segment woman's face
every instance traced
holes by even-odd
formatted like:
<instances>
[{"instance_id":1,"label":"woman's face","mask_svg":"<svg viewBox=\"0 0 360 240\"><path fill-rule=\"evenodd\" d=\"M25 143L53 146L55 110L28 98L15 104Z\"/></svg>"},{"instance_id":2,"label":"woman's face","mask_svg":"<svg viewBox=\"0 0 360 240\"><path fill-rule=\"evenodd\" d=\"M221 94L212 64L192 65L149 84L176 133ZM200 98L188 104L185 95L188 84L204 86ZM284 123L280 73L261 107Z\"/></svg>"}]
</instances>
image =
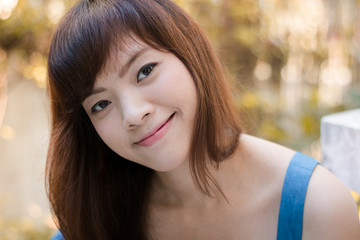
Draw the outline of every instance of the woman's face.
<instances>
[{"instance_id":1,"label":"woman's face","mask_svg":"<svg viewBox=\"0 0 360 240\"><path fill-rule=\"evenodd\" d=\"M83 105L97 132L104 142L114 151L121 156L127 159L158 171L169 171L175 168L188 159L190 146L194 124L195 112L197 108L197 95L194 82L190 73L183 63L173 54L156 50L140 41L131 40L124 51L116 51L111 58L103 71L98 75L92 93L84 100Z\"/></svg>"}]
</instances>

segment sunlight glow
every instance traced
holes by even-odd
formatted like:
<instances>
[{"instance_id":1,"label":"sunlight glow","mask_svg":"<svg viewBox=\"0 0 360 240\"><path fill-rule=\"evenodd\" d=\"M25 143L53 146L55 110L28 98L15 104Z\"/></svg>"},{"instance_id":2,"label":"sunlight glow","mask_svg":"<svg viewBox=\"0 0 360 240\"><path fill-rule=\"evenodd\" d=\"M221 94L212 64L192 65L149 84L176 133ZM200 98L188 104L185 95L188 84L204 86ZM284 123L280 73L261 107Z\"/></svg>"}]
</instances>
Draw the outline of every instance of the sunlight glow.
<instances>
[{"instance_id":1,"label":"sunlight glow","mask_svg":"<svg viewBox=\"0 0 360 240\"><path fill-rule=\"evenodd\" d=\"M319 0L295 0L287 2L287 7L283 8L267 8L268 5L275 6L275 1L266 0L268 1L262 1L263 5L262 10L267 20L268 24L264 24L262 31L268 32L270 38L274 41L287 42L294 47L302 49L311 50L316 49L316 46L320 44L318 37L326 34L327 30L326 14L323 1Z\"/></svg>"},{"instance_id":2,"label":"sunlight glow","mask_svg":"<svg viewBox=\"0 0 360 240\"><path fill-rule=\"evenodd\" d=\"M269 80L272 74L272 68L270 64L266 62L263 61L259 61L256 66L254 72L255 77L259 80L262 81L264 81Z\"/></svg>"},{"instance_id":3,"label":"sunlight glow","mask_svg":"<svg viewBox=\"0 0 360 240\"><path fill-rule=\"evenodd\" d=\"M7 125L3 125L0 129L0 135L3 139L7 140L11 140L15 138L16 136L16 132L11 126Z\"/></svg>"},{"instance_id":4,"label":"sunlight glow","mask_svg":"<svg viewBox=\"0 0 360 240\"><path fill-rule=\"evenodd\" d=\"M47 6L47 15L50 20L53 24L56 24L61 18L65 12L65 6L63 1L59 0L53 0L49 2Z\"/></svg>"},{"instance_id":5,"label":"sunlight glow","mask_svg":"<svg viewBox=\"0 0 360 240\"><path fill-rule=\"evenodd\" d=\"M31 55L29 64L24 68L23 73L24 77L28 78L29 79L33 79L38 87L43 88L47 87L46 86L47 75L46 62L46 57L41 54L37 52L35 52L31 54Z\"/></svg>"},{"instance_id":6,"label":"sunlight glow","mask_svg":"<svg viewBox=\"0 0 360 240\"><path fill-rule=\"evenodd\" d=\"M17 5L18 4L18 0L0 0L0 18L1 20L5 20L9 18L11 15L11 13Z\"/></svg>"},{"instance_id":7,"label":"sunlight glow","mask_svg":"<svg viewBox=\"0 0 360 240\"><path fill-rule=\"evenodd\" d=\"M46 225L50 228L56 230L57 228L57 227L52 216L49 214L48 214L45 221Z\"/></svg>"},{"instance_id":8,"label":"sunlight glow","mask_svg":"<svg viewBox=\"0 0 360 240\"><path fill-rule=\"evenodd\" d=\"M31 204L28 208L28 214L33 218L40 218L42 216L43 212L42 209L36 204L35 203Z\"/></svg>"}]
</instances>

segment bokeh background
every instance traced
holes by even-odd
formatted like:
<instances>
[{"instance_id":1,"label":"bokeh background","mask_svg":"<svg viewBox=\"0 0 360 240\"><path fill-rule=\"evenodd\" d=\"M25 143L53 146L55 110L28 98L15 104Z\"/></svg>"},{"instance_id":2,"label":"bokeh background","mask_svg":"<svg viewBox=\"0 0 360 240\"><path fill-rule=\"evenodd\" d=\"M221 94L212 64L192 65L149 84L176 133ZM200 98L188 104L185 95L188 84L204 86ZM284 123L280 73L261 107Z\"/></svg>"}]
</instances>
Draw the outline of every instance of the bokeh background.
<instances>
[{"instance_id":1,"label":"bokeh background","mask_svg":"<svg viewBox=\"0 0 360 240\"><path fill-rule=\"evenodd\" d=\"M320 120L322 116L332 113L360 107L360 0L174 0L195 18L208 34L232 77L232 81L240 88L240 93L235 96L240 111L246 114L247 132L285 145L321 160L320 131ZM0 0L0 99L4 104L7 91L7 107L3 122L0 128L0 239L49 239L56 229L50 214L44 187L44 169L48 139L49 109L46 94L46 59L50 39L56 25L63 14L75 1L63 0Z\"/></svg>"}]
</instances>

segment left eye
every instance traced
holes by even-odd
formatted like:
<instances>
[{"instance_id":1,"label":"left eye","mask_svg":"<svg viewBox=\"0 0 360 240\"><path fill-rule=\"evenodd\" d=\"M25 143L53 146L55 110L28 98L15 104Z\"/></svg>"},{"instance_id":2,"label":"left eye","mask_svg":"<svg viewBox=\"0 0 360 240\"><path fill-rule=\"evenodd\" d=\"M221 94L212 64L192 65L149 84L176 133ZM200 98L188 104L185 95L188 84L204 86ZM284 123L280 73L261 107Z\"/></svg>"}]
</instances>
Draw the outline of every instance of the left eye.
<instances>
[{"instance_id":1,"label":"left eye","mask_svg":"<svg viewBox=\"0 0 360 240\"><path fill-rule=\"evenodd\" d=\"M91 108L91 113L96 113L101 111L105 108L110 104L111 104L111 102L106 100L102 100L98 102Z\"/></svg>"},{"instance_id":2,"label":"left eye","mask_svg":"<svg viewBox=\"0 0 360 240\"><path fill-rule=\"evenodd\" d=\"M157 64L158 63L151 63L149 64L148 64L142 67L138 73L137 78L138 83L140 81L146 77L151 73L153 69Z\"/></svg>"}]
</instances>

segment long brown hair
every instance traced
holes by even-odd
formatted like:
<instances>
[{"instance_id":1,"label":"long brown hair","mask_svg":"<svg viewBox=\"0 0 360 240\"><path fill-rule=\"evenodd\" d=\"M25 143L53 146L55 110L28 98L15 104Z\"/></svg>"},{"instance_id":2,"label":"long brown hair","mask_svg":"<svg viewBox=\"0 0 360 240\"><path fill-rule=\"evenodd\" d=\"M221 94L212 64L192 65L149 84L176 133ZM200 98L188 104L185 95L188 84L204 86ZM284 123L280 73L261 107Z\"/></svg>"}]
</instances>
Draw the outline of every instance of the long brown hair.
<instances>
[{"instance_id":1,"label":"long brown hair","mask_svg":"<svg viewBox=\"0 0 360 240\"><path fill-rule=\"evenodd\" d=\"M97 134L81 104L93 87L97 75L102 71L111 53L112 46L125 46L127 37L134 36L152 47L173 53L186 65L193 77L198 97L198 108L193 135L190 156L190 167L194 182L204 194L211 196L213 188L221 190L209 172L209 164L215 163L215 166L232 154L236 148L241 130L237 113L232 102L231 92L225 79L222 67L207 38L199 26L182 10L170 0L81 0L67 13L60 23L55 33L51 44L48 61L49 79L48 89L51 102L52 118L51 132L46 171L48 196L59 227L66 240L95 239L147 239L147 210L149 191L154 171L125 159L108 148Z\"/></svg>"}]
</instances>

